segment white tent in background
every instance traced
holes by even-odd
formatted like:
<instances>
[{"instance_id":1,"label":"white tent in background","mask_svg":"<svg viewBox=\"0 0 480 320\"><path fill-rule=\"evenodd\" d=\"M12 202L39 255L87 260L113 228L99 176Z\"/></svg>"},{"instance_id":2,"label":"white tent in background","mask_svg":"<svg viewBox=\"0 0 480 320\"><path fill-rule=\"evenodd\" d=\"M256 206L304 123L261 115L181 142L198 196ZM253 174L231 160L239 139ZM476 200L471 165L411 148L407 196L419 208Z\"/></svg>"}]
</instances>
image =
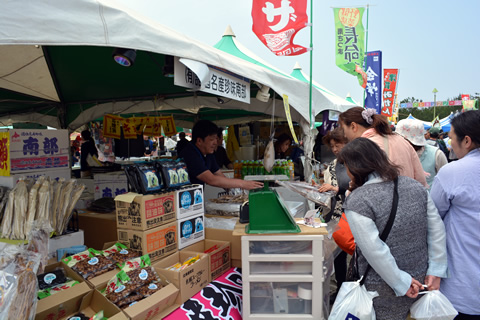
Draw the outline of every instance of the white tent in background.
<instances>
[{"instance_id":1,"label":"white tent in background","mask_svg":"<svg viewBox=\"0 0 480 320\"><path fill-rule=\"evenodd\" d=\"M445 117L446 118L439 119L439 129L441 126L442 131L446 132L450 131L450 124L451 120L454 116L454 114L452 111L449 116ZM433 123L434 122L429 122L418 119L412 116L412 114L408 114L410 115L406 118L409 119L415 119L420 121L423 123L424 127L426 130L432 127Z\"/></svg>"}]
</instances>

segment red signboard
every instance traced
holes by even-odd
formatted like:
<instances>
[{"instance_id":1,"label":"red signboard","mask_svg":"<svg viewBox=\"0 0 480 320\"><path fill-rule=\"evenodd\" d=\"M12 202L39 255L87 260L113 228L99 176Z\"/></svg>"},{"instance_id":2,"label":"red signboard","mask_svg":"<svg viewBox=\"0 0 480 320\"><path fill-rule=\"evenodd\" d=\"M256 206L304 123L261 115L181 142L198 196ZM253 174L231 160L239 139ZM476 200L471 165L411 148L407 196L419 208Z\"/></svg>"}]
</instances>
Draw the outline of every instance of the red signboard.
<instances>
[{"instance_id":1,"label":"red signboard","mask_svg":"<svg viewBox=\"0 0 480 320\"><path fill-rule=\"evenodd\" d=\"M398 69L384 69L384 79L383 102L383 107L381 113L383 115L390 117L393 115L394 105L395 94L398 75Z\"/></svg>"}]
</instances>

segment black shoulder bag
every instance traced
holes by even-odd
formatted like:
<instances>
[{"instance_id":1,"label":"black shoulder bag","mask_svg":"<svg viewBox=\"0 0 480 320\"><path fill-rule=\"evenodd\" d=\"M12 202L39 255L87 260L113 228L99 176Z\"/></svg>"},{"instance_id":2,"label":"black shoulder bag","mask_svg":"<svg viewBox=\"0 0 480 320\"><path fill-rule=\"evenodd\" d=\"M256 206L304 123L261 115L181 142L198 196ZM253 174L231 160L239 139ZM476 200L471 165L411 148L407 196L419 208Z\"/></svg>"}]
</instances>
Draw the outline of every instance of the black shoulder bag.
<instances>
[{"instance_id":1,"label":"black shoulder bag","mask_svg":"<svg viewBox=\"0 0 480 320\"><path fill-rule=\"evenodd\" d=\"M380 237L381 240L385 242L389 234L395 218L397 210L398 204L398 177L394 179L394 191L392 208L389 219ZM358 281L360 278L358 267L358 263L357 259L358 259L357 247L356 247L352 257L348 268L346 277L347 281ZM363 285L368 274L372 266L368 265L361 281L359 285Z\"/></svg>"}]
</instances>

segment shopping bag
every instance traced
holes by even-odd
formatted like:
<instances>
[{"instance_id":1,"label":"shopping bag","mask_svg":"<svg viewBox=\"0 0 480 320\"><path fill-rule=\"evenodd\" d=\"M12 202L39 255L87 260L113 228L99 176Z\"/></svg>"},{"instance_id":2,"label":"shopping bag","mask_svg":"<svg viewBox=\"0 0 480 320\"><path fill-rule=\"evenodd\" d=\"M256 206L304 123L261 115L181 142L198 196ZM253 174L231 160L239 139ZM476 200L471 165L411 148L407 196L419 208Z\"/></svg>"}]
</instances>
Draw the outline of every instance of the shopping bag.
<instances>
[{"instance_id":1,"label":"shopping bag","mask_svg":"<svg viewBox=\"0 0 480 320\"><path fill-rule=\"evenodd\" d=\"M360 285L360 281L356 281L354 282L344 282L341 287L338 293L328 320L343 320L348 319L371 320L375 320L376 318L373 306L373 299L379 295L376 291L372 292L367 291L364 285Z\"/></svg>"},{"instance_id":2,"label":"shopping bag","mask_svg":"<svg viewBox=\"0 0 480 320\"><path fill-rule=\"evenodd\" d=\"M410 316L415 319L422 320L451 320L455 318L458 313L448 299L438 290L433 290L425 293L424 296L414 303L413 304L410 309Z\"/></svg>"}]
</instances>

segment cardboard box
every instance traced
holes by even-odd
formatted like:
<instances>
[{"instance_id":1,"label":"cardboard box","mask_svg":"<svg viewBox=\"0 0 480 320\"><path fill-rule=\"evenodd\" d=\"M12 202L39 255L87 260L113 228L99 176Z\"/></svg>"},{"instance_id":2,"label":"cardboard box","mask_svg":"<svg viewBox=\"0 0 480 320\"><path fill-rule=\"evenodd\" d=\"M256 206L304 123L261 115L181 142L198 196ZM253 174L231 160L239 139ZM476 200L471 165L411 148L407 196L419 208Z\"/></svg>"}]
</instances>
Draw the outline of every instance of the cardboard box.
<instances>
[{"instance_id":1,"label":"cardboard box","mask_svg":"<svg viewBox=\"0 0 480 320\"><path fill-rule=\"evenodd\" d=\"M56 253L57 249L66 248L73 246L80 245L84 245L84 230L79 230L79 231L66 234L65 235L57 236L48 239L48 251L49 257L56 257Z\"/></svg>"},{"instance_id":2,"label":"cardboard box","mask_svg":"<svg viewBox=\"0 0 480 320\"><path fill-rule=\"evenodd\" d=\"M116 215L115 213L99 213L88 211L79 211L78 218L80 229L84 230L84 242L87 247L96 249L97 250L102 250L104 243L118 240L117 230Z\"/></svg>"},{"instance_id":3,"label":"cardboard box","mask_svg":"<svg viewBox=\"0 0 480 320\"><path fill-rule=\"evenodd\" d=\"M218 229L212 228L205 228L205 239L215 240L228 241L231 243L231 259L241 260L241 236L233 236L233 230Z\"/></svg>"},{"instance_id":4,"label":"cardboard box","mask_svg":"<svg viewBox=\"0 0 480 320\"><path fill-rule=\"evenodd\" d=\"M209 283L208 262L208 255L201 253L183 250L175 253L153 264L155 268L161 269L159 272L166 276L167 279L177 287L180 291L179 297L177 299L177 304L182 304L197 293ZM200 260L180 271L167 270L166 268L178 263L182 263L190 257L198 255L200 256Z\"/></svg>"},{"instance_id":5,"label":"cardboard box","mask_svg":"<svg viewBox=\"0 0 480 320\"><path fill-rule=\"evenodd\" d=\"M179 238L178 239L178 250L182 249L190 245L205 239L205 233L204 226L205 222L203 213L198 215L189 217L182 220L177 220Z\"/></svg>"},{"instance_id":6,"label":"cardboard box","mask_svg":"<svg viewBox=\"0 0 480 320\"><path fill-rule=\"evenodd\" d=\"M194 185L191 187L175 191L175 206L178 220L184 219L184 218L198 214L204 214L204 196L203 185Z\"/></svg>"},{"instance_id":7,"label":"cardboard box","mask_svg":"<svg viewBox=\"0 0 480 320\"><path fill-rule=\"evenodd\" d=\"M143 320L158 319L158 316L162 314L166 310L171 310L168 308L173 307L177 300L178 300L179 290L174 284L170 283L160 290L152 295L130 306L123 310L128 319L135 320ZM163 273L164 270L159 268L154 268L162 280L166 280L167 278ZM106 283L97 290L101 291L106 287ZM179 306L177 303L173 309ZM114 305L113 303L109 302L110 304Z\"/></svg>"},{"instance_id":8,"label":"cardboard box","mask_svg":"<svg viewBox=\"0 0 480 320\"><path fill-rule=\"evenodd\" d=\"M71 179L71 170L68 168L64 169L51 169L38 171L29 171L23 172L16 174L12 174L8 177L4 176L0 176L0 186L4 186L6 187L13 188L17 183L19 179L23 177L23 178L30 179L35 181L41 176L49 177L56 180L63 178L67 181Z\"/></svg>"},{"instance_id":9,"label":"cardboard box","mask_svg":"<svg viewBox=\"0 0 480 320\"><path fill-rule=\"evenodd\" d=\"M70 166L69 153L70 155L70 148L68 130L23 129L11 129L13 130L2 131L2 137L8 139L6 150L8 156L6 160L6 166L0 170L0 175L7 176L24 172L43 171L51 169L68 169ZM8 167L9 171L4 169Z\"/></svg>"},{"instance_id":10,"label":"cardboard box","mask_svg":"<svg viewBox=\"0 0 480 320\"><path fill-rule=\"evenodd\" d=\"M234 267L238 268L242 268L242 260L240 259L232 259L231 262L231 266Z\"/></svg>"},{"instance_id":11,"label":"cardboard box","mask_svg":"<svg viewBox=\"0 0 480 320\"><path fill-rule=\"evenodd\" d=\"M151 261L160 259L177 251L177 222L175 221L168 224L155 228L146 231L132 230L118 229L118 240L127 244L128 247L134 250L141 251L142 255L149 254Z\"/></svg>"},{"instance_id":12,"label":"cardboard box","mask_svg":"<svg viewBox=\"0 0 480 320\"><path fill-rule=\"evenodd\" d=\"M231 267L230 248L230 242L225 241L213 240L209 240L207 239L187 247L183 250L189 251L205 253L205 251L211 248L216 245L217 249L208 253L209 261L209 282L211 282L227 271Z\"/></svg>"},{"instance_id":13,"label":"cardboard box","mask_svg":"<svg viewBox=\"0 0 480 320\"><path fill-rule=\"evenodd\" d=\"M148 230L168 223L176 220L175 205L175 197L174 193L169 193L153 195L142 195L134 193L127 193L115 197L117 220L117 228L136 230Z\"/></svg>"},{"instance_id":14,"label":"cardboard box","mask_svg":"<svg viewBox=\"0 0 480 320\"><path fill-rule=\"evenodd\" d=\"M75 312L80 309L79 308L83 297L91 290L83 278L63 263L59 261L58 263L52 264L45 267L45 272L53 271L58 268L63 268L68 278L81 282L80 283L60 293L50 296L38 301L37 305L35 320L52 319L58 319Z\"/></svg>"},{"instance_id":15,"label":"cardboard box","mask_svg":"<svg viewBox=\"0 0 480 320\"><path fill-rule=\"evenodd\" d=\"M90 318L102 310L104 313L104 317L110 320L128 320L128 317L123 313L121 309L111 302L97 290L92 290L85 295L82 299L79 309L69 316L73 316L78 313L82 313L86 316Z\"/></svg>"},{"instance_id":16,"label":"cardboard box","mask_svg":"<svg viewBox=\"0 0 480 320\"><path fill-rule=\"evenodd\" d=\"M122 171L120 172L114 172L94 175L94 198L95 200L99 199L103 197L110 197L114 198L118 195L127 193L128 189L128 185L127 178L124 172Z\"/></svg>"}]
</instances>

